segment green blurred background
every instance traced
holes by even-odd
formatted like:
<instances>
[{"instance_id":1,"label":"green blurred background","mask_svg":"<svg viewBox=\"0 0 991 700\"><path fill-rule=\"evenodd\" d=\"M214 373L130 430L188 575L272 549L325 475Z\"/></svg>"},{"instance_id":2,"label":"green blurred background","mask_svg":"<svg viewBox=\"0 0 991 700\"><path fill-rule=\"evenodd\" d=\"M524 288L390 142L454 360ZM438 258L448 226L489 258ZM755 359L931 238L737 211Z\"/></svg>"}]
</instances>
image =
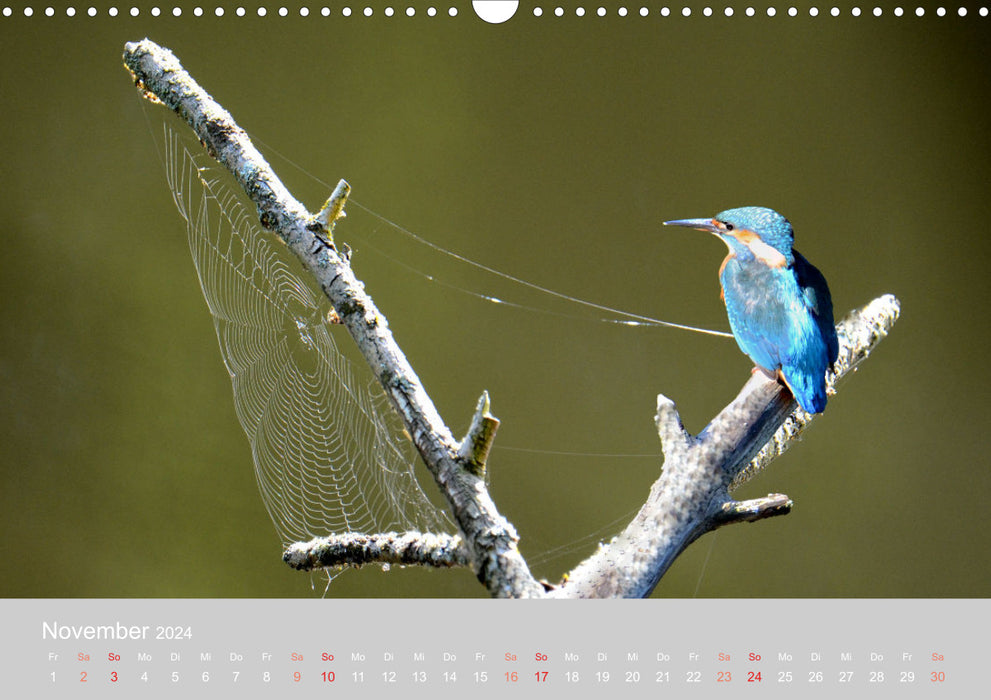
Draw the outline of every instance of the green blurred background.
<instances>
[{"instance_id":1,"label":"green blurred background","mask_svg":"<svg viewBox=\"0 0 991 700\"><path fill-rule=\"evenodd\" d=\"M120 61L124 42L147 36L174 50L187 69L253 134L303 167L305 173L263 148L290 189L313 210L328 196L324 181L350 180L355 200L431 241L513 275L586 299L682 323L726 329L716 276L724 246L704 233L661 228L664 219L708 216L728 207L756 204L777 208L795 224L798 248L827 274L839 315L888 291L902 299L903 319L803 439L737 497L784 492L796 501L792 515L707 535L684 554L657 588L657 596L987 596L990 592L988 489L989 197L989 18L947 16L866 16L774 17L704 17L618 16L611 1L607 17L534 17L525 7L506 25L486 25L462 2L459 17L425 15L385 17L383 2L371 17L289 17L182 17L96 18L0 17L0 188L4 200L0 327L0 594L7 596L318 596L327 580L289 570L257 489L249 449L234 414L231 389L154 143L169 115L140 99ZM619 529L643 500L661 465L658 457L598 457L659 454L652 412L659 391L676 400L689 431L698 432L745 383L751 366L732 341L668 330L626 328L495 307L410 274L374 249L452 284L557 311L570 311L546 297L479 275L355 209L336 234L354 248L354 264L454 433L463 434L479 392L488 388L501 423L498 446L590 454L558 455L501 449L490 460L492 495L519 532L538 575L554 580ZM330 596L480 596L485 593L468 571L376 570L348 572L330 583Z\"/></svg>"}]
</instances>

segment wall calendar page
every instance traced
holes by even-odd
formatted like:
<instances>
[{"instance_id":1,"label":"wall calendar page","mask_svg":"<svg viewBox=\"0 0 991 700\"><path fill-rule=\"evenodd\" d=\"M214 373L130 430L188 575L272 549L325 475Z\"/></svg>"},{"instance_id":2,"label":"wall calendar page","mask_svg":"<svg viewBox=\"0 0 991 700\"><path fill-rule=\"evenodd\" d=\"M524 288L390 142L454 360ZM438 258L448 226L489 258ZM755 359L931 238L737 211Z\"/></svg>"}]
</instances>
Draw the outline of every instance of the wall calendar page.
<instances>
[{"instance_id":1,"label":"wall calendar page","mask_svg":"<svg viewBox=\"0 0 991 700\"><path fill-rule=\"evenodd\" d=\"M990 3L961 1L372 0L0 2L0 620L0 698L642 698L982 698L991 582L991 527L987 526L991 297Z\"/></svg>"},{"instance_id":2,"label":"wall calendar page","mask_svg":"<svg viewBox=\"0 0 991 700\"><path fill-rule=\"evenodd\" d=\"M351 697L510 697L652 697L669 692L684 698L719 698L728 693L746 693L748 697L835 697L838 692L856 698L954 698L980 694L981 626L972 622L989 613L986 601L778 600L564 601L560 602L450 601L107 600L103 601L35 600L3 604L9 639L19 640L4 651L13 666L7 682L16 697L105 697L115 692L134 697Z\"/></svg>"}]
</instances>

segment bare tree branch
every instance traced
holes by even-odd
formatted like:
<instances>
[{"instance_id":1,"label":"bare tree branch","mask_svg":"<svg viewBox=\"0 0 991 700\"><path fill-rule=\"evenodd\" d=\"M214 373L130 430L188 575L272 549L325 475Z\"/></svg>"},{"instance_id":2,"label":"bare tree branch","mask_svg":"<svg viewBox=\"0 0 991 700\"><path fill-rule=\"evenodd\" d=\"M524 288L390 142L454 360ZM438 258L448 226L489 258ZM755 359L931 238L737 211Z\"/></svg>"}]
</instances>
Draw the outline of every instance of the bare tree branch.
<instances>
[{"instance_id":1,"label":"bare tree branch","mask_svg":"<svg viewBox=\"0 0 991 700\"><path fill-rule=\"evenodd\" d=\"M368 564L411 566L416 565L439 567L470 566L470 561L460 537L446 534L424 533L412 531L401 533L383 533L372 535L350 533L315 539L305 543L296 543L290 546L283 555L284 561L294 569L306 571L325 568L357 567Z\"/></svg>"},{"instance_id":2,"label":"bare tree branch","mask_svg":"<svg viewBox=\"0 0 991 700\"><path fill-rule=\"evenodd\" d=\"M124 62L144 96L166 105L191 127L212 156L232 173L256 207L261 225L281 237L318 283L379 380L424 461L450 505L469 553L472 569L494 597L523 597L543 594L543 587L533 578L517 548L518 536L512 525L500 515L482 479L459 454L461 444L455 440L395 340L386 321L354 275L347 259L332 246L323 244L316 234L329 233L323 224L332 223L335 195L324 208L328 214L313 216L286 189L245 133L213 98L194 81L171 52L146 39L125 45Z\"/></svg>"},{"instance_id":3,"label":"bare tree branch","mask_svg":"<svg viewBox=\"0 0 991 700\"><path fill-rule=\"evenodd\" d=\"M490 412L490 399L486 390L479 399L470 427L459 448L459 455L469 469L479 477L484 477L487 459L500 423Z\"/></svg>"},{"instance_id":4,"label":"bare tree branch","mask_svg":"<svg viewBox=\"0 0 991 700\"><path fill-rule=\"evenodd\" d=\"M769 494L768 496L744 501L729 501L721 505L721 510L713 515L713 523L716 527L740 522L753 522L767 518L790 513L793 504L792 500L783 494Z\"/></svg>"},{"instance_id":5,"label":"bare tree branch","mask_svg":"<svg viewBox=\"0 0 991 700\"><path fill-rule=\"evenodd\" d=\"M290 546L283 556L287 563L298 569L370 564L470 565L493 597L539 597L548 593L532 576L517 548L519 538L513 526L499 514L484 483L485 462L499 423L489 412L488 394L483 392L466 438L456 442L393 337L387 323L352 272L347 254L337 251L331 235L334 222L342 213L349 188L343 179L318 214L313 215L289 193L231 116L189 76L172 53L147 40L125 46L124 61L145 97L168 106L190 125L210 153L232 173L257 208L260 224L282 238L317 281L380 382L454 514L462 536L428 533L340 534ZM674 559L697 537L720 526L786 514L793 505L786 495L775 494L745 502L734 502L728 494L782 454L814 417L801 410L786 388L756 372L737 397L695 438L686 432L673 402L662 395L657 400L657 426L665 457L663 470L641 511L620 535L581 564L550 595L556 597L639 597L649 595ZM855 311L837 325L841 354L827 380L829 391L859 364L886 335L899 315L899 301L888 294Z\"/></svg>"},{"instance_id":6,"label":"bare tree branch","mask_svg":"<svg viewBox=\"0 0 991 700\"><path fill-rule=\"evenodd\" d=\"M622 533L578 566L552 594L557 597L642 597L649 594L677 556L692 542L706 532L732 522L744 522L789 512L792 503L785 496L777 494L741 504L730 499L729 491L756 474L785 449L815 417L801 410L787 389L759 372L753 374L739 395L695 438L685 431L673 402L660 394L657 403L657 426L665 457L662 475L653 485L646 504ZM852 371L886 335L898 317L900 308L896 298L887 294L845 317L837 326L841 352L827 381L828 389L834 392L836 382Z\"/></svg>"}]
</instances>

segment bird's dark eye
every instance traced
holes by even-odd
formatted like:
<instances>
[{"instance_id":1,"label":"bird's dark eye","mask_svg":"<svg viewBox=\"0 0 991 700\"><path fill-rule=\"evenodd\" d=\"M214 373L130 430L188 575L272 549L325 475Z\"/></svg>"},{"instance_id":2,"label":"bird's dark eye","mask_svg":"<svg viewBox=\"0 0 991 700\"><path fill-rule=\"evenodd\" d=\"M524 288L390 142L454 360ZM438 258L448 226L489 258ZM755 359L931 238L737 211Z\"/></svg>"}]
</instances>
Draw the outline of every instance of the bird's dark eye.
<instances>
[{"instance_id":1,"label":"bird's dark eye","mask_svg":"<svg viewBox=\"0 0 991 700\"><path fill-rule=\"evenodd\" d=\"M724 226L727 231L731 231L734 230L734 225L730 223L724 223Z\"/></svg>"}]
</instances>

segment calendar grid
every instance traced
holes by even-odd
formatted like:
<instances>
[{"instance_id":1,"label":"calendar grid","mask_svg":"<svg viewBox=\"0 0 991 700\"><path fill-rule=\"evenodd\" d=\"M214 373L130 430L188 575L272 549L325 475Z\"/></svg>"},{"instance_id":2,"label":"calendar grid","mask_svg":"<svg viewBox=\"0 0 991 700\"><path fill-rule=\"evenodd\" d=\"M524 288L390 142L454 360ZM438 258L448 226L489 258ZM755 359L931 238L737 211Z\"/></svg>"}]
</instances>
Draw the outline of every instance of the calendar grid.
<instances>
[{"instance_id":1,"label":"calendar grid","mask_svg":"<svg viewBox=\"0 0 991 700\"><path fill-rule=\"evenodd\" d=\"M548 697L650 697L669 691L686 698L718 698L735 688L751 697L833 697L840 691L867 698L963 697L979 691L980 630L968 621L988 618L988 600L713 600L590 601L292 600L3 600L3 614L8 623L4 654L7 682L15 697L73 698L108 697L115 690L139 698L276 697L325 697L336 692L351 697L435 698L460 696L537 698Z\"/></svg>"}]
</instances>

